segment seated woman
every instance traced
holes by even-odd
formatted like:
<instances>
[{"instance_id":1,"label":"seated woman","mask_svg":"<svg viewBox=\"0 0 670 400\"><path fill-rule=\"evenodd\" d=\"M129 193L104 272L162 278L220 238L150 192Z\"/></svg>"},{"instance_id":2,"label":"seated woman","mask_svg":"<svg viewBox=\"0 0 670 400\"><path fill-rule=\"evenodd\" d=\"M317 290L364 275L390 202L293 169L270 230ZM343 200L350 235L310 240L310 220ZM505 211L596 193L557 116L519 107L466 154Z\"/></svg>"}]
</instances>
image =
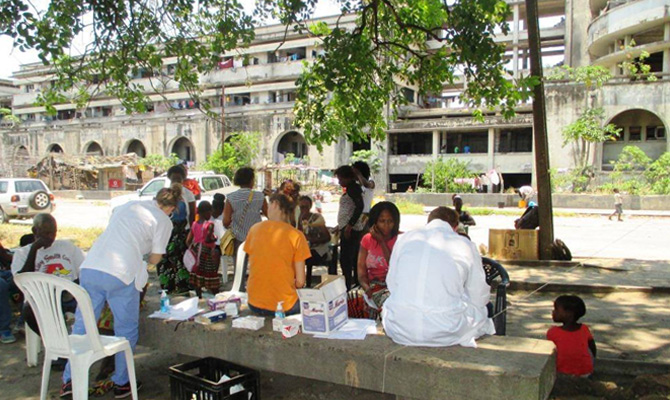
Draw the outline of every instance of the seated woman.
<instances>
[{"instance_id":1,"label":"seated woman","mask_svg":"<svg viewBox=\"0 0 670 400\"><path fill-rule=\"evenodd\" d=\"M306 283L307 287L311 287L312 270L314 265L323 265L328 262L327 257L331 236L326 224L324 217L320 214L311 212L312 204L312 199L306 195L299 198L299 205L300 213L298 218L297 229L303 232L309 243L311 253L311 257L306 260L307 274Z\"/></svg>"},{"instance_id":2,"label":"seated woman","mask_svg":"<svg viewBox=\"0 0 670 400\"><path fill-rule=\"evenodd\" d=\"M290 224L291 219L294 214L295 204L289 197L281 193L271 195L268 210L268 220L258 223L251 227L247 235L244 250L249 255L248 304L253 313L264 316L270 316L274 315L278 302L282 301L286 316L300 312L298 297L296 289L304 287L305 283L305 260L311 257L311 253L305 235Z\"/></svg>"},{"instance_id":3,"label":"seated woman","mask_svg":"<svg viewBox=\"0 0 670 400\"><path fill-rule=\"evenodd\" d=\"M373 302L377 311L381 310L383 304L390 295L386 285L386 277L388 273L392 249L398 237L400 220L400 214L398 209L393 203L384 201L377 204L371 208L368 223L369 233L363 236L360 247L357 266L360 285L364 289L369 300Z\"/></svg>"}]
</instances>

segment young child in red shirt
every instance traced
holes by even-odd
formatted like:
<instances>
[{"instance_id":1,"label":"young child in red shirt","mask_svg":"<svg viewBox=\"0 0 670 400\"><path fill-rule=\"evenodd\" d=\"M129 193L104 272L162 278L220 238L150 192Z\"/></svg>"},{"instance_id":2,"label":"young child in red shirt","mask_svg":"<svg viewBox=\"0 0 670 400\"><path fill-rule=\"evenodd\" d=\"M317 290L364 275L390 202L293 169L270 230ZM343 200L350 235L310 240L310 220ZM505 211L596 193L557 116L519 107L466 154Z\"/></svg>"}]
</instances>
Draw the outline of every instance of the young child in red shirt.
<instances>
[{"instance_id":1,"label":"young child in red shirt","mask_svg":"<svg viewBox=\"0 0 670 400\"><path fill-rule=\"evenodd\" d=\"M547 333L547 339L553 342L557 348L557 373L585 377L589 376L593 371L595 357L597 352L595 341L587 325L576 322L586 314L586 307L584 302L580 297L572 295L562 295L555 300L552 315L553 321L564 325L551 327Z\"/></svg>"}]
</instances>

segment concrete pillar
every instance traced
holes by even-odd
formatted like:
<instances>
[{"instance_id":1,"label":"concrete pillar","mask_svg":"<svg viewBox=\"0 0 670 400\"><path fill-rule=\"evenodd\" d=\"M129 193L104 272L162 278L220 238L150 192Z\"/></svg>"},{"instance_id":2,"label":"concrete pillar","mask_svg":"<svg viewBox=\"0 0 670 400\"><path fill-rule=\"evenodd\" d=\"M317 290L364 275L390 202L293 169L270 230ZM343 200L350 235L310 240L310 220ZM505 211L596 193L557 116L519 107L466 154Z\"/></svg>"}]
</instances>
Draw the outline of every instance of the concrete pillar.
<instances>
[{"instance_id":1,"label":"concrete pillar","mask_svg":"<svg viewBox=\"0 0 670 400\"><path fill-rule=\"evenodd\" d=\"M489 170L495 168L495 143L496 129L491 126L488 130L488 166Z\"/></svg>"},{"instance_id":2,"label":"concrete pillar","mask_svg":"<svg viewBox=\"0 0 670 400\"><path fill-rule=\"evenodd\" d=\"M647 137L647 126L641 126L641 142L645 142Z\"/></svg>"},{"instance_id":3,"label":"concrete pillar","mask_svg":"<svg viewBox=\"0 0 670 400\"><path fill-rule=\"evenodd\" d=\"M514 79L518 79L519 75L518 60L518 55L519 49L518 45L519 43L519 30L520 26L519 21L519 3L513 5L513 75Z\"/></svg>"},{"instance_id":4,"label":"concrete pillar","mask_svg":"<svg viewBox=\"0 0 670 400\"><path fill-rule=\"evenodd\" d=\"M432 157L435 161L437 159L439 155L440 145L439 146L440 140L440 132L436 130L432 132Z\"/></svg>"},{"instance_id":5,"label":"concrete pillar","mask_svg":"<svg viewBox=\"0 0 670 400\"><path fill-rule=\"evenodd\" d=\"M670 73L670 49L666 48L663 52L663 63L662 72L665 74ZM664 25L664 40L666 43L670 42L670 22L666 22ZM665 76L664 79L670 79L670 76Z\"/></svg>"},{"instance_id":6,"label":"concrete pillar","mask_svg":"<svg viewBox=\"0 0 670 400\"><path fill-rule=\"evenodd\" d=\"M441 143L445 146L445 150L444 153L446 153L447 137L447 133L448 132L445 131L441 132ZM443 153L442 148L440 148L440 153Z\"/></svg>"}]
</instances>

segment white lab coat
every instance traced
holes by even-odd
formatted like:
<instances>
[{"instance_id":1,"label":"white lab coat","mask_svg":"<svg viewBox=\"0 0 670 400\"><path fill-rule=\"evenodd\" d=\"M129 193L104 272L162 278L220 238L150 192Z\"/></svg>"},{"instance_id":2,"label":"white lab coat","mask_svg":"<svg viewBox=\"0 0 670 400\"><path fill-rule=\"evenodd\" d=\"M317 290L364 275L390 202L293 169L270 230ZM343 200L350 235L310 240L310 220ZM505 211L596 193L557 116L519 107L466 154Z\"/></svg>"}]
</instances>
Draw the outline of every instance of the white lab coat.
<instances>
[{"instance_id":1,"label":"white lab coat","mask_svg":"<svg viewBox=\"0 0 670 400\"><path fill-rule=\"evenodd\" d=\"M495 329L492 321L488 316L486 305L489 301L490 289L486 282L481 258L475 245L467 239L455 233L449 224L441 220L433 220L428 225L400 236L393 249L387 279L390 296L384 304L383 323L386 334L397 344L434 347L457 345L476 348L475 339L485 334L495 334Z\"/></svg>"}]
</instances>

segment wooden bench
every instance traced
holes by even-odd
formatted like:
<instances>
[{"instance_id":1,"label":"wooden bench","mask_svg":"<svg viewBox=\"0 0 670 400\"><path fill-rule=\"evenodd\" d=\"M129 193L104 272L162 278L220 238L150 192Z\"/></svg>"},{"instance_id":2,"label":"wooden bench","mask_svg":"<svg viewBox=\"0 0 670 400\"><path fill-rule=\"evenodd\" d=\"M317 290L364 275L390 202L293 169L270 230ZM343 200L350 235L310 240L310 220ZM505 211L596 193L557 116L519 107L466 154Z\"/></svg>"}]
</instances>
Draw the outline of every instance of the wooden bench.
<instances>
[{"instance_id":1,"label":"wooden bench","mask_svg":"<svg viewBox=\"0 0 670 400\"><path fill-rule=\"evenodd\" d=\"M178 323L146 318L158 305L155 298L141 315L140 344L165 351L198 357L212 356L253 368L324 381L385 393L395 394L398 398L429 399L543 400L548 398L555 380L555 349L553 343L542 340L514 337L488 336L478 340L478 348L451 347L441 348L407 347L395 344L385 335L370 335L363 341L348 341L317 339L304 334L288 339L282 339L281 334L271 330L271 320L267 318L264 329L253 331L232 328L230 320L207 327L191 322Z\"/></svg>"}]
</instances>

